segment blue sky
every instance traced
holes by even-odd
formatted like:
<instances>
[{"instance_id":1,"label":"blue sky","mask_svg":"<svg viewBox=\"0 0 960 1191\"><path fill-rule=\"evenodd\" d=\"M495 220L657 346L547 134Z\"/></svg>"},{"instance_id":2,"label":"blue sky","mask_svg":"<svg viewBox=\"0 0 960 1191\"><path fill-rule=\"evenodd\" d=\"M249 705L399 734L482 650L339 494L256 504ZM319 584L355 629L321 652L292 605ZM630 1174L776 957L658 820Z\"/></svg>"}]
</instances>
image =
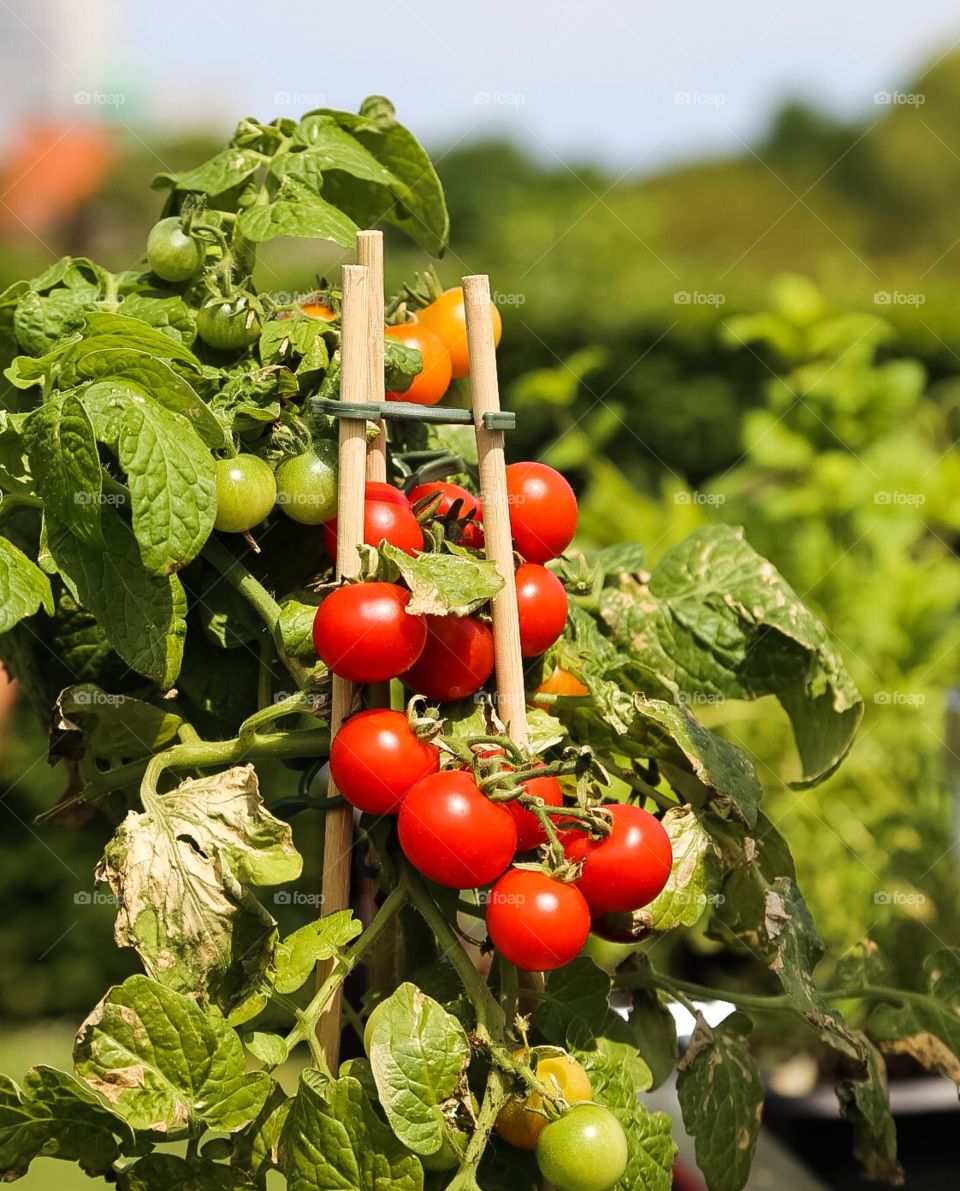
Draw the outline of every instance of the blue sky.
<instances>
[{"instance_id":1,"label":"blue sky","mask_svg":"<svg viewBox=\"0 0 960 1191\"><path fill-rule=\"evenodd\" d=\"M903 86L918 66L960 40L960 13L954 0L798 0L653 3L649 0L489 0L474 6L439 0L390 0L312 5L288 0L213 0L210 4L168 0L163 4L134 3L121 8L121 77L140 95L139 106L156 121L194 124L209 121L227 129L239 113L270 117L321 105L353 108L366 93L381 92L393 98L401 118L435 149L459 138L504 130L548 158L598 159L624 170L648 168L697 153L733 150L762 130L778 100L802 94L844 114L872 113L874 92Z\"/></svg>"}]
</instances>

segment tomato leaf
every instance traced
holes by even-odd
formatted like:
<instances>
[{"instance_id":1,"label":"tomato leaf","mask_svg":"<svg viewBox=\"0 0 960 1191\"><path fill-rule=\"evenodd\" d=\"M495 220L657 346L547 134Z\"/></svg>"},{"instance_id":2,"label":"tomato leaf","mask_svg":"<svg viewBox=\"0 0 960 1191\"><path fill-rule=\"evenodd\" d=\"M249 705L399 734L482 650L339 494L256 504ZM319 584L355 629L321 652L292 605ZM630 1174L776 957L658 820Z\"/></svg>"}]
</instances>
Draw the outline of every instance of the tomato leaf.
<instances>
[{"instance_id":1,"label":"tomato leaf","mask_svg":"<svg viewBox=\"0 0 960 1191\"><path fill-rule=\"evenodd\" d=\"M23 431L32 473L42 492L45 507L81 541L103 547L100 525L102 488L102 472L93 425L83 405L74 394L57 394L35 410L25 421Z\"/></svg>"},{"instance_id":2,"label":"tomato leaf","mask_svg":"<svg viewBox=\"0 0 960 1191\"><path fill-rule=\"evenodd\" d=\"M886 1053L907 1053L927 1069L954 1081L960 1089L960 955L954 951L941 950L930 955L925 962L929 985L929 995L910 992L898 1000L891 996L892 1003L881 1003L876 1006L869 1020L869 1032Z\"/></svg>"},{"instance_id":3,"label":"tomato leaf","mask_svg":"<svg viewBox=\"0 0 960 1191\"><path fill-rule=\"evenodd\" d=\"M773 565L756 553L744 540L742 531L718 525L701 527L667 553L647 581L627 578L602 593L602 616L617 641L632 652L635 662L657 676L681 700L777 697L790 717L803 769L803 784L815 784L833 771L848 751L863 710L862 700L820 622L807 610Z\"/></svg>"},{"instance_id":4,"label":"tomato leaf","mask_svg":"<svg viewBox=\"0 0 960 1191\"><path fill-rule=\"evenodd\" d=\"M327 1081L317 1072L308 1070L301 1075L299 1087L283 1131L281 1146L282 1164L289 1191L323 1191L326 1187L345 1191L423 1191L423 1173L418 1159L407 1151L378 1117L357 1080L349 1077Z\"/></svg>"},{"instance_id":5,"label":"tomato leaf","mask_svg":"<svg viewBox=\"0 0 960 1191\"><path fill-rule=\"evenodd\" d=\"M141 293L129 293L121 300L118 310L119 314L145 322L161 331L176 342L188 346L192 345L196 337L196 320L194 314L184 300L178 296L156 297Z\"/></svg>"},{"instance_id":6,"label":"tomato leaf","mask_svg":"<svg viewBox=\"0 0 960 1191\"><path fill-rule=\"evenodd\" d=\"M441 1107L459 1087L470 1058L470 1045L462 1025L439 1004L410 983L404 983L385 1001L377 1016L371 1036L369 1057L380 1100L394 1133L405 1146L419 1154L430 1155L440 1150L447 1133L446 1119Z\"/></svg>"},{"instance_id":7,"label":"tomato leaf","mask_svg":"<svg viewBox=\"0 0 960 1191\"><path fill-rule=\"evenodd\" d=\"M213 528L217 507L216 467L213 458L187 418L171 412L136 390L113 382L99 382L84 391L83 404L91 416L98 437L116 452L130 490L133 529L139 544L143 566L153 575L169 575L181 569L198 554Z\"/></svg>"},{"instance_id":8,"label":"tomato leaf","mask_svg":"<svg viewBox=\"0 0 960 1191\"><path fill-rule=\"evenodd\" d=\"M301 987L313 972L317 963L334 958L348 943L362 932L362 923L355 919L350 909L333 912L293 932L277 945L274 958L275 971L271 978L274 988L281 993L292 993Z\"/></svg>"},{"instance_id":9,"label":"tomato leaf","mask_svg":"<svg viewBox=\"0 0 960 1191\"><path fill-rule=\"evenodd\" d=\"M257 170L263 163L263 156L252 150L230 147L221 151L204 163L189 170L178 172L160 172L152 179L153 189L165 188L201 192L213 197L237 186Z\"/></svg>"},{"instance_id":10,"label":"tomato leaf","mask_svg":"<svg viewBox=\"0 0 960 1191\"><path fill-rule=\"evenodd\" d=\"M398 199L409 196L407 188L353 136L339 125L333 116L316 114L305 117L297 127L296 140L305 147L302 151L290 153L278 158L271 167L271 172L280 177L294 177L319 194L322 190L324 174L336 170L392 190Z\"/></svg>"},{"instance_id":11,"label":"tomato leaf","mask_svg":"<svg viewBox=\"0 0 960 1191\"><path fill-rule=\"evenodd\" d=\"M77 1163L91 1178L103 1175L119 1155L118 1136L127 1144L133 1143L133 1135L127 1123L108 1109L90 1089L72 1075L46 1066L36 1066L27 1071L22 1089L8 1076L0 1076L0 1181L10 1182L24 1175L32 1160L38 1156L53 1157Z\"/></svg>"},{"instance_id":12,"label":"tomato leaf","mask_svg":"<svg viewBox=\"0 0 960 1191\"><path fill-rule=\"evenodd\" d=\"M167 1153L153 1153L144 1157L118 1175L117 1184L119 1191L203 1191L237 1191L237 1183L234 1173L226 1166L211 1162L199 1157L183 1158Z\"/></svg>"},{"instance_id":13,"label":"tomato leaf","mask_svg":"<svg viewBox=\"0 0 960 1191\"><path fill-rule=\"evenodd\" d=\"M234 1137L233 1152L231 1156L231 1166L245 1177L259 1178L269 1169L280 1169L280 1142L284 1126L293 1102L278 1084L274 1083L263 1106L255 1119Z\"/></svg>"},{"instance_id":14,"label":"tomato leaf","mask_svg":"<svg viewBox=\"0 0 960 1191\"><path fill-rule=\"evenodd\" d=\"M649 905L634 915L636 923L658 931L665 931L680 926L692 926L701 918L708 906L716 902L720 881L720 865L711 836L703 824L702 817L690 806L668 809L661 821L671 843L673 859L671 873L663 890Z\"/></svg>"},{"instance_id":15,"label":"tomato leaf","mask_svg":"<svg viewBox=\"0 0 960 1191\"><path fill-rule=\"evenodd\" d=\"M0 633L5 633L26 617L32 616L43 606L51 615L53 611L53 598L49 579L38 566L7 539L0 536Z\"/></svg>"},{"instance_id":16,"label":"tomato leaf","mask_svg":"<svg viewBox=\"0 0 960 1191\"><path fill-rule=\"evenodd\" d=\"M465 616L478 609L501 590L503 582L495 563L449 543L449 553L425 553L413 557L387 542L381 548L381 554L396 565L411 591L411 597L407 609L409 614Z\"/></svg>"},{"instance_id":17,"label":"tomato leaf","mask_svg":"<svg viewBox=\"0 0 960 1191\"><path fill-rule=\"evenodd\" d=\"M758 1068L747 1047L746 1040L752 1029L752 1022L741 1013L734 1013L715 1028L711 1028L699 1013L694 1031L678 1069L677 1092L686 1131L694 1137L697 1161L712 1191L741 1191L748 1179L758 1136L764 1095Z\"/></svg>"},{"instance_id":18,"label":"tomato leaf","mask_svg":"<svg viewBox=\"0 0 960 1191\"><path fill-rule=\"evenodd\" d=\"M276 937L275 921L254 897L250 887L277 885L297 878L303 862L293 845L290 826L274 817L264 807L253 767L244 765L207 778L185 781L142 813L130 812L106 847L96 878L109 884L120 904L114 933L119 946L134 946L151 977L167 986L217 1000L224 1008L241 999L259 982L271 957Z\"/></svg>"},{"instance_id":19,"label":"tomato leaf","mask_svg":"<svg viewBox=\"0 0 960 1191\"><path fill-rule=\"evenodd\" d=\"M841 1081L836 1088L841 1114L852 1126L854 1137L854 1154L863 1165L865 1177L870 1180L898 1186L904 1183L904 1172L897 1158L896 1126L890 1108L885 1065L882 1056L864 1035L857 1033L868 1057L868 1073L865 1079L852 1078Z\"/></svg>"},{"instance_id":20,"label":"tomato leaf","mask_svg":"<svg viewBox=\"0 0 960 1191\"><path fill-rule=\"evenodd\" d=\"M673 1071L677 1060L677 1037L675 1020L667 1007L652 990L638 990L634 995L632 1007L629 1018L629 1025L634 1035L638 1049L650 1069L652 1077L651 1090L660 1086Z\"/></svg>"},{"instance_id":21,"label":"tomato leaf","mask_svg":"<svg viewBox=\"0 0 960 1191\"><path fill-rule=\"evenodd\" d=\"M201 1009L193 999L138 974L111 989L81 1026L74 1049L77 1075L106 1099L133 1128L165 1133L180 1131L202 1120L211 1129L232 1133L257 1116L273 1083L266 1073L247 1074L241 1041L215 1008Z\"/></svg>"},{"instance_id":22,"label":"tomato leaf","mask_svg":"<svg viewBox=\"0 0 960 1191\"><path fill-rule=\"evenodd\" d=\"M298 237L330 240L345 248L354 244L358 226L343 210L315 194L304 185L294 179L284 179L276 197L270 204L251 206L242 211L237 220L237 230L245 238L257 244L282 236Z\"/></svg>"}]
</instances>

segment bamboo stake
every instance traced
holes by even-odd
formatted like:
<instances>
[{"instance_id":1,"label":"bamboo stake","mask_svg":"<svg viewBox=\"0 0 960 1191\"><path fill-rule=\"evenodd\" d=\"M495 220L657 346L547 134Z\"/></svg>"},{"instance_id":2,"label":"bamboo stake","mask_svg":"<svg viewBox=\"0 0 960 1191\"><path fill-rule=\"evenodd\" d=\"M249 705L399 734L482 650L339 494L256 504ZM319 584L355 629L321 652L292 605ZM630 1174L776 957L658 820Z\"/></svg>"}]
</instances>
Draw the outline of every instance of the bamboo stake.
<instances>
[{"instance_id":1,"label":"bamboo stake","mask_svg":"<svg viewBox=\"0 0 960 1191\"><path fill-rule=\"evenodd\" d=\"M337 525L337 576L342 579L356 576L361 568L358 547L363 539L366 456L366 423L355 418L339 419L339 475ZM351 402L368 401L369 271L364 265L347 265L343 267L341 363L341 399ZM352 807L345 806L326 812L322 888L324 914L349 907L350 870L353 829ZM338 1066L342 993L339 989L318 1023L318 1038L331 1070L335 1075ZM333 676L330 731L332 740L350 709L353 696L353 683ZM329 974L329 964L317 973L321 978ZM337 793L331 780L328 793Z\"/></svg>"},{"instance_id":2,"label":"bamboo stake","mask_svg":"<svg viewBox=\"0 0 960 1191\"><path fill-rule=\"evenodd\" d=\"M369 291L368 380L370 401L381 402L385 399L384 368L384 277L383 232L366 229L357 233L357 259L359 264L367 267L369 274ZM366 478L372 481L385 482L387 473L386 421L378 421L379 435L367 447Z\"/></svg>"},{"instance_id":3,"label":"bamboo stake","mask_svg":"<svg viewBox=\"0 0 960 1191\"><path fill-rule=\"evenodd\" d=\"M503 431L485 429L483 415L500 411L489 280L484 274L462 277L469 356L472 402L476 433L486 555L495 564L505 584L493 602L493 624L498 697L498 714L505 724L512 740L521 748L527 748L528 737L517 601L505 466Z\"/></svg>"}]
</instances>

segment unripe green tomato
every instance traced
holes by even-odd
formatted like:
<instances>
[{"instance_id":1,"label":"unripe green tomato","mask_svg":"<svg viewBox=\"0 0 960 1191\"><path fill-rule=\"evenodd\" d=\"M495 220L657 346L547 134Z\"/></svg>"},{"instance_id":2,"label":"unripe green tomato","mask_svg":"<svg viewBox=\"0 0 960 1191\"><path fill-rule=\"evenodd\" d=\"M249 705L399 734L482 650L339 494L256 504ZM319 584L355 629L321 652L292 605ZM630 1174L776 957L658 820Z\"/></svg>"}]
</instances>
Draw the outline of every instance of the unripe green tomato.
<instances>
[{"instance_id":1,"label":"unripe green tomato","mask_svg":"<svg viewBox=\"0 0 960 1191\"><path fill-rule=\"evenodd\" d=\"M464 1134L447 1130L442 1144L439 1150L430 1155L418 1155L425 1171L447 1171L457 1168L461 1163L466 1147L467 1138Z\"/></svg>"},{"instance_id":2,"label":"unripe green tomato","mask_svg":"<svg viewBox=\"0 0 960 1191\"><path fill-rule=\"evenodd\" d=\"M224 299L203 305L197 315L197 331L200 337L209 347L223 351L237 351L249 346L259 338L261 331L260 321L255 311L245 299L230 301Z\"/></svg>"},{"instance_id":3,"label":"unripe green tomato","mask_svg":"<svg viewBox=\"0 0 960 1191\"><path fill-rule=\"evenodd\" d=\"M203 260L203 250L200 244L182 230L179 217L172 216L159 220L150 231L147 242L147 259L151 270L161 279L171 282L179 282L187 280L198 272Z\"/></svg>"},{"instance_id":4,"label":"unripe green tomato","mask_svg":"<svg viewBox=\"0 0 960 1191\"><path fill-rule=\"evenodd\" d=\"M574 1106L557 1120L550 1123L541 1133L536 1146L536 1158L541 1175L560 1191L610 1191L624 1175L629 1155L628 1146L624 1130L615 1115L603 1106L583 1102Z\"/></svg>"},{"instance_id":5,"label":"unripe green tomato","mask_svg":"<svg viewBox=\"0 0 960 1191\"><path fill-rule=\"evenodd\" d=\"M279 506L288 517L301 524L316 525L327 521L337 515L338 453L333 442L319 441L312 451L284 460L277 469L276 476Z\"/></svg>"},{"instance_id":6,"label":"unripe green tomato","mask_svg":"<svg viewBox=\"0 0 960 1191\"><path fill-rule=\"evenodd\" d=\"M258 525L274 507L277 491L274 475L269 465L259 458L249 454L242 454L235 457L217 460L217 489L218 503L214 529L231 533L243 533Z\"/></svg>"}]
</instances>

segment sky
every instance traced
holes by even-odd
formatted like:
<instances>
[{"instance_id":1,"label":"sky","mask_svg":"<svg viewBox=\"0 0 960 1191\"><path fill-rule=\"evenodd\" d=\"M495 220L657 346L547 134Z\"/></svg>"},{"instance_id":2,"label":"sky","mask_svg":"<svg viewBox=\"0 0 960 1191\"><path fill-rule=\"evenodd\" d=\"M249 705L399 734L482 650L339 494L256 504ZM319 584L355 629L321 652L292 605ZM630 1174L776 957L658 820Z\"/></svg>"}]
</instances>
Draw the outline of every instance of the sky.
<instances>
[{"instance_id":1,"label":"sky","mask_svg":"<svg viewBox=\"0 0 960 1191\"><path fill-rule=\"evenodd\" d=\"M960 13L955 0L773 0L677 0L671 3L634 0L489 0L473 5L437 0L394 0L308 5L281 0L144 3L138 0L123 8L122 41L146 112L158 120L194 123L211 115L226 129L240 112L270 118L320 105L354 108L367 93L383 93L395 102L400 118L433 148L499 131L514 137L546 158L596 160L625 171L642 170L690 156L733 151L762 132L779 101L802 95L846 116L872 113L875 93L905 87L918 67L960 42Z\"/></svg>"}]
</instances>

